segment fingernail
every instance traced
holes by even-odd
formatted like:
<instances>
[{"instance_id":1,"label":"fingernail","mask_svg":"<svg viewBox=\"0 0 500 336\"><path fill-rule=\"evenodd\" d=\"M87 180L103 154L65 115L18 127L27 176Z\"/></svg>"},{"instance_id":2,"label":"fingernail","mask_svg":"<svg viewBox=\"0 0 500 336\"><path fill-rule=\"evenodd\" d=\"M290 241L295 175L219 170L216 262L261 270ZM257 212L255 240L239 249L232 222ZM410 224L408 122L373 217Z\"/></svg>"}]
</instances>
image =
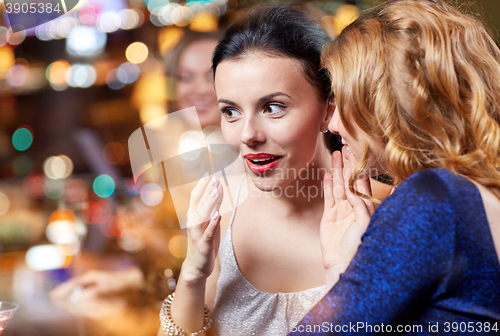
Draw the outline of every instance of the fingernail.
<instances>
[{"instance_id":1,"label":"fingernail","mask_svg":"<svg viewBox=\"0 0 500 336\"><path fill-rule=\"evenodd\" d=\"M206 172L202 177L202 181L204 181L204 182L208 180L209 176L209 172Z\"/></svg>"},{"instance_id":2,"label":"fingernail","mask_svg":"<svg viewBox=\"0 0 500 336\"><path fill-rule=\"evenodd\" d=\"M210 195L213 199L214 198L216 197L218 193L218 189L216 188L214 188L211 193Z\"/></svg>"},{"instance_id":3,"label":"fingernail","mask_svg":"<svg viewBox=\"0 0 500 336\"><path fill-rule=\"evenodd\" d=\"M217 211L216 210L213 214L211 219L215 221L218 217L219 216L219 212Z\"/></svg>"},{"instance_id":4,"label":"fingernail","mask_svg":"<svg viewBox=\"0 0 500 336\"><path fill-rule=\"evenodd\" d=\"M217 181L216 177L214 176L213 176L211 181L210 184L211 186L215 186Z\"/></svg>"}]
</instances>

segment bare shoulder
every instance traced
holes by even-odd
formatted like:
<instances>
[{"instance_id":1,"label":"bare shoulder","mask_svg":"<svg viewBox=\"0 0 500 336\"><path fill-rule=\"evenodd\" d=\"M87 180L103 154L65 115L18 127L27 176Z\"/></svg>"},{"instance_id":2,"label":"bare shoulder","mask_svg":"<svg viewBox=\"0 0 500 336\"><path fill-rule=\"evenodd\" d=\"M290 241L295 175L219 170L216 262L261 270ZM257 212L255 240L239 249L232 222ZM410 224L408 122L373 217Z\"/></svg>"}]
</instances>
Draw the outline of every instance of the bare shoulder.
<instances>
[{"instance_id":1,"label":"bare shoulder","mask_svg":"<svg viewBox=\"0 0 500 336\"><path fill-rule=\"evenodd\" d=\"M471 181L475 184L479 191L482 199L488 221L499 261L500 261L500 200L487 188L477 182Z\"/></svg>"}]
</instances>

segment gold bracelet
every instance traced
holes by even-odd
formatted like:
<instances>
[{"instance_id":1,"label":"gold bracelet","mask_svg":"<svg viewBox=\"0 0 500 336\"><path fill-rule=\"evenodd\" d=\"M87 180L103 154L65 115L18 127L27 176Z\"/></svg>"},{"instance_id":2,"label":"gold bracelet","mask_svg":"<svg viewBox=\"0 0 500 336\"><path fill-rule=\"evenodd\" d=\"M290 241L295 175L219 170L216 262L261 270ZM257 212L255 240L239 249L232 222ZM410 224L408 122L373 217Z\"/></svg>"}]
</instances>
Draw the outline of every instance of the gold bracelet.
<instances>
[{"instance_id":1,"label":"gold bracelet","mask_svg":"<svg viewBox=\"0 0 500 336\"><path fill-rule=\"evenodd\" d=\"M188 334L181 328L175 324L172 318L170 310L171 304L173 300L175 293L171 293L164 301L160 313L160 320L162 328L167 336L196 336L207 330L211 327L212 321L211 315L209 309L205 304L204 313L204 323L203 328L195 332Z\"/></svg>"}]
</instances>

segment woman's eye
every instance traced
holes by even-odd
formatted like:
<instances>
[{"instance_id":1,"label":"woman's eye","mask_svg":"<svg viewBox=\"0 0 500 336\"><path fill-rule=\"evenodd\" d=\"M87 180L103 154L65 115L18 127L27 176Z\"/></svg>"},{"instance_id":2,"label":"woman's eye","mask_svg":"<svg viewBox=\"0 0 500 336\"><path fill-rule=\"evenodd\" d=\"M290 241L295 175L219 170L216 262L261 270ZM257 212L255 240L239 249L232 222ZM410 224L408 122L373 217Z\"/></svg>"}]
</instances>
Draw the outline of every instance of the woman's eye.
<instances>
[{"instance_id":1,"label":"woman's eye","mask_svg":"<svg viewBox=\"0 0 500 336\"><path fill-rule=\"evenodd\" d=\"M284 111L286 108L286 106L279 104L269 104L265 107L264 112L267 114L274 116L281 115Z\"/></svg>"},{"instance_id":2,"label":"woman's eye","mask_svg":"<svg viewBox=\"0 0 500 336\"><path fill-rule=\"evenodd\" d=\"M221 111L227 121L233 121L237 119L239 117L240 113L240 112L233 108L225 108L221 110Z\"/></svg>"}]
</instances>

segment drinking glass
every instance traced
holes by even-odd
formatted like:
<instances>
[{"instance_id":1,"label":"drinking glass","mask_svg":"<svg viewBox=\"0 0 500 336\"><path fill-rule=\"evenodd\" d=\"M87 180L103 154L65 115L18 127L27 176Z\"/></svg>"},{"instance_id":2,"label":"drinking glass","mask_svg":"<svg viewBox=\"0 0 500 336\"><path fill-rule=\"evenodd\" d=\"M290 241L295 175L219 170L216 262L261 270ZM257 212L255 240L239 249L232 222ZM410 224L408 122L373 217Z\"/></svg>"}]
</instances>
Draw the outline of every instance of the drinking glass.
<instances>
[{"instance_id":1,"label":"drinking glass","mask_svg":"<svg viewBox=\"0 0 500 336\"><path fill-rule=\"evenodd\" d=\"M0 334L1 336L6 327L9 322L19 307L19 304L4 301L0 301Z\"/></svg>"}]
</instances>

